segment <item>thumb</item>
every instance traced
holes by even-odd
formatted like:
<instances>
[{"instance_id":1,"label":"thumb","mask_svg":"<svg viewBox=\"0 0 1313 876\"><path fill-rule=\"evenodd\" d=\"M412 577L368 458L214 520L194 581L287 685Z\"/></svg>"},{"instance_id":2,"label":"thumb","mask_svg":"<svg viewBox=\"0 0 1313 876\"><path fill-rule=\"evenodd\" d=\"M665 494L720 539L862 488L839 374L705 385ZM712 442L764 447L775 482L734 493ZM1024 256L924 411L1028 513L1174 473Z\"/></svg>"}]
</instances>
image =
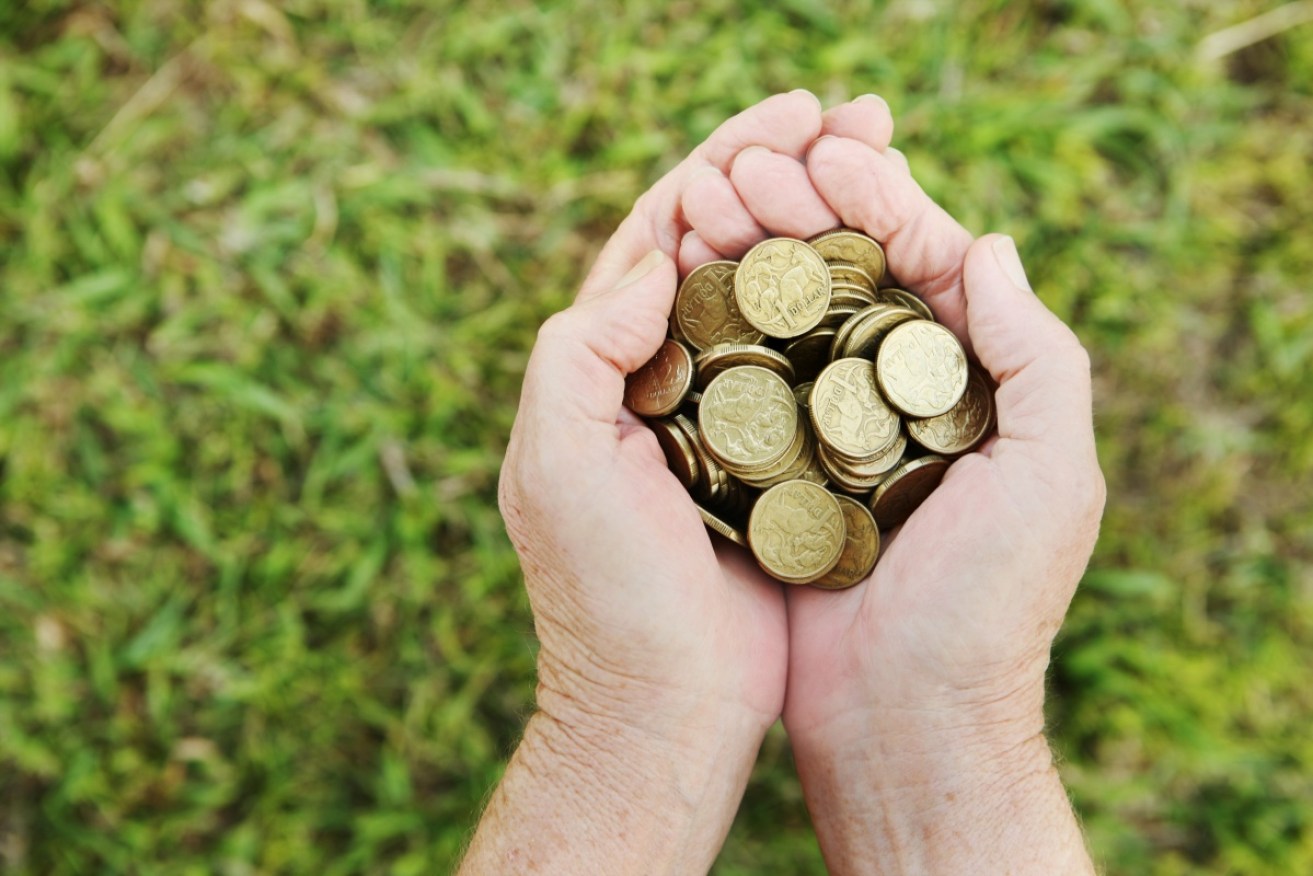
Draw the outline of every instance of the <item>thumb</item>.
<instances>
[{"instance_id":1,"label":"thumb","mask_svg":"<svg viewBox=\"0 0 1313 876\"><path fill-rule=\"evenodd\" d=\"M674 262L661 250L653 250L630 269L612 288L553 315L541 327L527 367L516 428L547 446L561 445L573 454L578 448L570 444L604 434L603 428L614 434L614 426L621 411L625 377L653 356L665 338L678 278Z\"/></svg>"},{"instance_id":2,"label":"thumb","mask_svg":"<svg viewBox=\"0 0 1313 876\"><path fill-rule=\"evenodd\" d=\"M1034 449L1065 456L1083 464L1094 460L1090 359L1074 333L1046 307L1032 291L1012 238L1001 235L986 235L973 243L965 256L963 272L968 331L979 360L999 386L996 401L1000 442L1022 442Z\"/></svg>"}]
</instances>

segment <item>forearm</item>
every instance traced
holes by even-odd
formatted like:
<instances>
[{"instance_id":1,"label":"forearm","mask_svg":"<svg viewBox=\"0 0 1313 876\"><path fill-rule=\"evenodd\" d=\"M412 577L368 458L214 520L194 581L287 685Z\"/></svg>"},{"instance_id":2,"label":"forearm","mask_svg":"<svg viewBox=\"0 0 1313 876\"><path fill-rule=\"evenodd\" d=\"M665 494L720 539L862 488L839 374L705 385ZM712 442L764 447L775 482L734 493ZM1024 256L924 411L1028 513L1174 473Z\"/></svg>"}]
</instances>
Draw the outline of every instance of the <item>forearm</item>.
<instances>
[{"instance_id":1,"label":"forearm","mask_svg":"<svg viewBox=\"0 0 1313 876\"><path fill-rule=\"evenodd\" d=\"M1094 873L1081 833L1038 724L1024 730L1015 724L970 726L954 719L925 722L920 717L900 730L883 728L864 739L849 734L850 743L795 738L794 747L806 797L829 870L836 874L934 874L997 873L1060 876Z\"/></svg>"},{"instance_id":2,"label":"forearm","mask_svg":"<svg viewBox=\"0 0 1313 876\"><path fill-rule=\"evenodd\" d=\"M658 738L641 729L563 722L541 711L530 720L524 737L482 819L462 867L461 875L527 873L695 873L708 871L730 827L765 730L726 716L689 718L677 740Z\"/></svg>"}]
</instances>

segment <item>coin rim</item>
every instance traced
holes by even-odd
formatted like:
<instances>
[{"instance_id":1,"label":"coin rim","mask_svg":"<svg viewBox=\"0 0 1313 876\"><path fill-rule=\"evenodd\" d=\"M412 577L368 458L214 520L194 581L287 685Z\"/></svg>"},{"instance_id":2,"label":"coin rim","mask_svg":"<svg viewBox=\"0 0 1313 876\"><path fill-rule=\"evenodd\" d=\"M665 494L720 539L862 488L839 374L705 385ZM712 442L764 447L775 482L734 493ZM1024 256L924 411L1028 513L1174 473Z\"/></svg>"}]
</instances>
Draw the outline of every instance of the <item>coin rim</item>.
<instances>
[{"instance_id":1,"label":"coin rim","mask_svg":"<svg viewBox=\"0 0 1313 876\"><path fill-rule=\"evenodd\" d=\"M909 475L930 465L943 465L943 472L940 476L940 481L951 465L950 460L936 454L931 454L907 462L890 474L882 484L875 488L869 503L872 514L880 530L885 531L906 522L909 517L886 526L882 525L878 506L879 502L892 488ZM937 483L931 492L939 487Z\"/></svg>"},{"instance_id":2,"label":"coin rim","mask_svg":"<svg viewBox=\"0 0 1313 876\"><path fill-rule=\"evenodd\" d=\"M696 502L694 503L705 526L736 544L749 549L749 546L746 535Z\"/></svg>"},{"instance_id":3,"label":"coin rim","mask_svg":"<svg viewBox=\"0 0 1313 876\"><path fill-rule=\"evenodd\" d=\"M881 548L881 540L879 528L870 510L861 502L851 496L843 495L835 495L842 508L846 505L858 509L870 523L871 530L874 534L875 542L869 565L857 579L847 583L834 583L827 581L837 570L843 559L844 552L841 548L840 558L831 570L810 585L825 590L843 590L857 585L871 575L878 561ZM845 515L845 550L848 543L848 521Z\"/></svg>"},{"instance_id":4,"label":"coin rim","mask_svg":"<svg viewBox=\"0 0 1313 876\"><path fill-rule=\"evenodd\" d=\"M722 265L734 266L728 277L728 284L721 284L725 295L730 299L734 310L739 311L734 289L734 284L739 262L722 259L704 263L694 268L681 282L672 307L675 320L675 324L689 345L700 351L716 345L714 341L704 345L691 337L681 319L679 303L685 288L697 272L711 266ZM759 343L766 337L743 317L742 321L759 336L753 340L745 336L733 343ZM743 316L740 310L738 315Z\"/></svg>"},{"instance_id":5,"label":"coin rim","mask_svg":"<svg viewBox=\"0 0 1313 876\"><path fill-rule=\"evenodd\" d=\"M694 357L695 385L704 390L711 380L703 380L703 374L708 367L718 368L710 379L731 368L751 366L761 367L775 372L791 385L795 375L795 369L792 362L781 352L759 344L722 343L701 351ZM721 360L739 357L754 357L754 361L734 362L725 363Z\"/></svg>"},{"instance_id":6,"label":"coin rim","mask_svg":"<svg viewBox=\"0 0 1313 876\"><path fill-rule=\"evenodd\" d=\"M959 456L970 452L984 441L995 424L996 418L996 405L990 386L981 369L972 365L968 365L969 376L966 389L957 405L963 404L974 382L980 384L986 403L987 414L975 437L965 443L959 442L951 447L933 446L918 436L916 429L927 421L952 414L953 408L936 417L920 418L906 417L904 423L912 440L920 446L933 453L951 457Z\"/></svg>"},{"instance_id":7,"label":"coin rim","mask_svg":"<svg viewBox=\"0 0 1313 876\"><path fill-rule=\"evenodd\" d=\"M841 227L826 231L814 236L807 241L824 259L824 253L820 251L818 245L830 239L841 236L854 236L873 244L880 257L880 268L879 272L869 269L866 264L854 263L867 270L869 274L877 280L883 276L888 266L888 260L883 245L872 237L859 230L848 227ZM846 259L835 259L835 261L849 261Z\"/></svg>"}]
</instances>

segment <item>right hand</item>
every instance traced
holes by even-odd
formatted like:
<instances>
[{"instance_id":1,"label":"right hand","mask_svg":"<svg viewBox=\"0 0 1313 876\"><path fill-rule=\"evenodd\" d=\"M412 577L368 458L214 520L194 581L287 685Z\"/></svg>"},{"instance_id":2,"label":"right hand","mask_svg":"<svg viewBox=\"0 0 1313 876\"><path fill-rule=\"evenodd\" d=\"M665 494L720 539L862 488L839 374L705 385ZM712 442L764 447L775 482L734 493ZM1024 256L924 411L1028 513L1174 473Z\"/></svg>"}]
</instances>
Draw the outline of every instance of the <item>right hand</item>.
<instances>
[{"instance_id":1,"label":"right hand","mask_svg":"<svg viewBox=\"0 0 1313 876\"><path fill-rule=\"evenodd\" d=\"M1042 734L1044 677L1050 647L1096 540L1105 493L1094 445L1089 358L1074 335L1032 293L1011 239L995 235L976 240L917 187L901 154L839 137L818 140L802 163L766 150L745 150L730 173L738 198L757 222L772 233L804 238L840 223L863 231L884 244L890 269L905 287L919 294L997 382L998 437L955 461L940 486L900 529L888 534L879 563L869 579L842 593L789 588L789 677L783 715L823 849L832 870L868 871L876 863L915 872L961 872L963 867L1023 872L1088 872L1089 864Z\"/></svg>"},{"instance_id":2,"label":"right hand","mask_svg":"<svg viewBox=\"0 0 1313 876\"><path fill-rule=\"evenodd\" d=\"M809 176L819 194L843 222L885 242L891 272L926 299L938 317L972 350L997 384L998 435L980 449L955 460L939 488L887 542L872 578L846 593L790 590L790 677L784 720L793 736L836 735L836 742L860 740L891 725L901 734L980 722L1013 726L1020 740L1042 729L1043 685L1049 650L1095 542L1105 495L1094 444L1089 358L1076 337L1032 292L1011 238L994 235L975 240L922 192L899 164L858 143L835 138L817 143L806 160Z\"/></svg>"}]
</instances>

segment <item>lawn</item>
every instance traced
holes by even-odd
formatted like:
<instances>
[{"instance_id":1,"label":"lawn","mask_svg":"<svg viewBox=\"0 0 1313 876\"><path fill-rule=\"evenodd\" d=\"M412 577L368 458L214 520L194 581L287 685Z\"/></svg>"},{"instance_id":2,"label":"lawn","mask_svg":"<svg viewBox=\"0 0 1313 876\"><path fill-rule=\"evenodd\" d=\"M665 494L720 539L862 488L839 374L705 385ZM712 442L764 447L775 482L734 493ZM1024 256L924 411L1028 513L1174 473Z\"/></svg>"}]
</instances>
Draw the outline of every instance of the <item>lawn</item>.
<instances>
[{"instance_id":1,"label":"lawn","mask_svg":"<svg viewBox=\"0 0 1313 876\"><path fill-rule=\"evenodd\" d=\"M598 249L640 192L728 115L772 92L807 87L828 103L875 90L893 105L899 145L923 185L972 230L1013 233L1042 297L1078 331L1094 358L1098 438L1110 496L1101 539L1058 645L1051 675L1051 734L1095 857L1109 874L1292 874L1313 872L1313 395L1313 4L1239 0L1005 0L660 4L275 0L6 0L0 4L0 869L7 873L431 873L453 865L532 705L534 640L518 569L496 509L496 478L536 325L567 302ZM716 874L824 873L782 730L770 734Z\"/></svg>"}]
</instances>

